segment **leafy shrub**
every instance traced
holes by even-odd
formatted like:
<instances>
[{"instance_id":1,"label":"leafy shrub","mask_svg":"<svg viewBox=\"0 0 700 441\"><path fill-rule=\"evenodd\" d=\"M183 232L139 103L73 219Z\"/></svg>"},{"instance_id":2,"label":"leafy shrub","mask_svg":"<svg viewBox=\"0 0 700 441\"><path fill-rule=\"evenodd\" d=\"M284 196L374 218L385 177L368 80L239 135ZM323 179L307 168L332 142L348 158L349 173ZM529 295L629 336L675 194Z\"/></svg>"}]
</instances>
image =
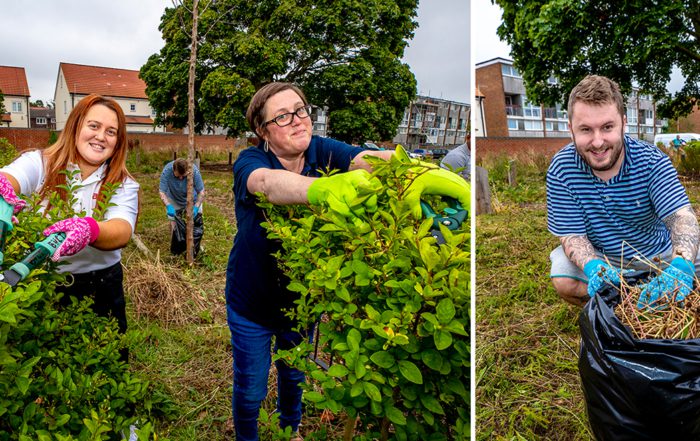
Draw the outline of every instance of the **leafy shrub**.
<instances>
[{"instance_id":1,"label":"leafy shrub","mask_svg":"<svg viewBox=\"0 0 700 441\"><path fill-rule=\"evenodd\" d=\"M17 151L15 147L5 138L0 138L0 167L4 166L8 164L17 157Z\"/></svg>"},{"instance_id":2,"label":"leafy shrub","mask_svg":"<svg viewBox=\"0 0 700 441\"><path fill-rule=\"evenodd\" d=\"M152 399L149 384L131 374L126 363L120 360L120 350L123 344L114 321L96 316L90 308L90 300L63 308L57 307L59 296L56 292L56 285L66 283L66 276L55 272L56 264L49 261L45 267L33 270L26 279L13 288L0 282L0 440L102 440L121 439L120 431L129 432L129 425L139 422L139 439L152 439L153 426L148 421L148 414L162 403ZM48 218L39 213L39 197L34 197L29 208L18 214L19 222L7 236L3 267L8 268L17 261L21 260L34 243L43 239L42 231L50 224L49 218L64 218L73 210L53 195Z\"/></svg>"},{"instance_id":3,"label":"leafy shrub","mask_svg":"<svg viewBox=\"0 0 700 441\"><path fill-rule=\"evenodd\" d=\"M390 161L372 160L376 176L383 184L381 190L362 195L363 199L377 196L377 209L364 211L351 221L320 207L263 205L270 217L266 225L270 237L281 241L282 251L277 255L290 278L289 289L301 295L290 315L300 321L300 329L308 329L316 322L320 332L319 345L333 362L327 372L308 358L314 345L307 343L277 356L304 370L313 381L306 385L305 399L319 408L349 414L345 440L350 438L355 419L359 416L363 431L362 439L437 440L469 438L469 297L470 261L468 220L455 232L441 228L447 242L439 247L430 233L432 221L414 219L402 198L413 178L408 166L394 157ZM440 199L431 198L432 207L440 209Z\"/></svg>"},{"instance_id":4,"label":"leafy shrub","mask_svg":"<svg viewBox=\"0 0 700 441\"><path fill-rule=\"evenodd\" d=\"M681 149L680 160L677 167L679 173L686 175L691 175L695 176L700 175L700 141L691 141Z\"/></svg>"}]
</instances>

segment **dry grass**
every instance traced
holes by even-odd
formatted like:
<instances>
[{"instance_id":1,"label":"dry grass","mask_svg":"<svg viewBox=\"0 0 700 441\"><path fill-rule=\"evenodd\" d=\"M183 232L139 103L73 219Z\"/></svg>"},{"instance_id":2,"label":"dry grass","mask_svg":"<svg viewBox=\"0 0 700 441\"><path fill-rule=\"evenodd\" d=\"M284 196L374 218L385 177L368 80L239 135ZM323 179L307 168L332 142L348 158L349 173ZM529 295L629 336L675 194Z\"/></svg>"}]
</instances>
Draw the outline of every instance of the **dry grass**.
<instances>
[{"instance_id":1,"label":"dry grass","mask_svg":"<svg viewBox=\"0 0 700 441\"><path fill-rule=\"evenodd\" d=\"M691 339L700 337L700 293L697 289L689 295L682 301L675 301L676 290L669 294L669 299L660 299L655 308L638 309L637 304L641 291L640 286L631 286L623 282L620 288L621 302L615 309L615 314L622 323L629 328L634 336L639 339Z\"/></svg>"},{"instance_id":2,"label":"dry grass","mask_svg":"<svg viewBox=\"0 0 700 441\"><path fill-rule=\"evenodd\" d=\"M134 311L137 319L147 318L158 322L164 326L175 325L179 326L199 322L216 309L193 283L192 279L185 277L180 269L167 266L161 259L158 251L153 259L133 254L125 264L126 290L134 306Z\"/></svg>"}]
</instances>

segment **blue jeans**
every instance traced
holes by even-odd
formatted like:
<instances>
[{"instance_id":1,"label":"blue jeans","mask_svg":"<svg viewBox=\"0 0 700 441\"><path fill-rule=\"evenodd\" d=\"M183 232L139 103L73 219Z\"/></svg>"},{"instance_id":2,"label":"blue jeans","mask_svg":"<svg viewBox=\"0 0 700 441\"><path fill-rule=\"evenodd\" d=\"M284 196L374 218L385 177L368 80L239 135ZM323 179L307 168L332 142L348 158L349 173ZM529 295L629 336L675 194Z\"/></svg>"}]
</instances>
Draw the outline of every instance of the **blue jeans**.
<instances>
[{"instance_id":1,"label":"blue jeans","mask_svg":"<svg viewBox=\"0 0 700 441\"><path fill-rule=\"evenodd\" d=\"M233 387L232 402L234 425L237 441L258 441L258 419L261 403L267 394L267 387L271 358L270 348L272 335L276 337L275 349L289 349L300 343L304 337L299 333L289 330L268 328L255 323L236 313L231 307L227 305L228 324L230 329L233 357ZM277 410L280 414L280 427L292 426L292 431L297 431L302 415L302 388L298 385L306 380L303 372L292 368L280 361L275 361L278 374L277 388L278 386Z\"/></svg>"}]
</instances>

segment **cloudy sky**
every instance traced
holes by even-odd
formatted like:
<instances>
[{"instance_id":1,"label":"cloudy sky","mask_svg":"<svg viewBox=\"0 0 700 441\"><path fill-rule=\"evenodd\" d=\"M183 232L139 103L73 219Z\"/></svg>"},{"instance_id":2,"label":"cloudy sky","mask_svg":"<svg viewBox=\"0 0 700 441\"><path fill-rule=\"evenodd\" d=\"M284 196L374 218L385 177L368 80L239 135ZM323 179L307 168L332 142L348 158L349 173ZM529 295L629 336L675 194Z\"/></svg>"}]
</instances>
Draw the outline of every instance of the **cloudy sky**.
<instances>
[{"instance_id":1,"label":"cloudy sky","mask_svg":"<svg viewBox=\"0 0 700 441\"><path fill-rule=\"evenodd\" d=\"M6 43L0 53L0 65L25 68L32 101L40 99L45 102L52 100L60 62L138 70L147 60L150 55L159 52L163 45L158 26L164 9L173 5L171 0L33 0L2 1L3 24L0 28L0 40ZM470 102L469 33L469 0L420 0L418 21L419 27L405 54L405 60L411 67L418 80L418 93L463 102Z\"/></svg>"}]
</instances>

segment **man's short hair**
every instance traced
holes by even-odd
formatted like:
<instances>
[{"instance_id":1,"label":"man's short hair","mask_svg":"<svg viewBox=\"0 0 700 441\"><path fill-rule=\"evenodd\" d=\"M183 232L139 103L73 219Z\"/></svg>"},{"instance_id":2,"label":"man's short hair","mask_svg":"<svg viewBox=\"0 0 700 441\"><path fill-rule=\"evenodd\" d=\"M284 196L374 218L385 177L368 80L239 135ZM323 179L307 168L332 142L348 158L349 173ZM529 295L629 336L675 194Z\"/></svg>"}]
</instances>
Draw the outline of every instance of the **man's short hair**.
<instances>
[{"instance_id":1,"label":"man's short hair","mask_svg":"<svg viewBox=\"0 0 700 441\"><path fill-rule=\"evenodd\" d=\"M568 117L571 122L573 115L573 110L575 102L582 102L586 104L598 106L613 103L617 108L618 112L621 116L625 116L625 103L618 84L614 81L606 77L597 75L588 75L573 88L569 96L568 105Z\"/></svg>"},{"instance_id":2,"label":"man's short hair","mask_svg":"<svg viewBox=\"0 0 700 441\"><path fill-rule=\"evenodd\" d=\"M187 166L187 162L184 158L179 158L173 161L173 171L180 175L185 175L187 172L188 167Z\"/></svg>"}]
</instances>

